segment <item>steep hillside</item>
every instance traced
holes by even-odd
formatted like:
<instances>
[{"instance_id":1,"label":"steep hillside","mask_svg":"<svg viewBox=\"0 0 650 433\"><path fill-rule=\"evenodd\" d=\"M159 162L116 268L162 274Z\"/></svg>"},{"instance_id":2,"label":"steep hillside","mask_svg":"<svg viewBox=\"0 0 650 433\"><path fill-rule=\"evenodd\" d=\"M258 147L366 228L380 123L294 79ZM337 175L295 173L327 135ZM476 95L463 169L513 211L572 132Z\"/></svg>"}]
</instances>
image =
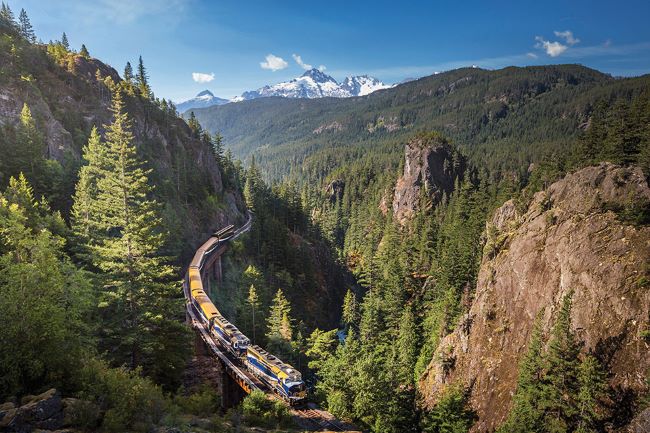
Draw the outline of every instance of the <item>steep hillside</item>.
<instances>
[{"instance_id":1,"label":"steep hillside","mask_svg":"<svg viewBox=\"0 0 650 433\"><path fill-rule=\"evenodd\" d=\"M111 118L109 81L118 82L122 80L114 69L98 60L67 51L56 45L49 46L34 45L7 32L0 34L0 151L3 156L0 165L0 185L6 185L8 179L35 162L22 159L18 134L21 115L24 104L30 110L36 127L43 134L35 139L42 144L41 153L46 159L44 167L30 177L38 194L45 193L55 209L60 210L65 214L69 211L78 169L82 162L80 156L92 127L97 126L101 132ZM180 252L188 254L193 244L202 239L210 229L224 224L243 220L243 200L233 181L224 177L222 169L215 160L211 146L192 132L185 122L170 110L166 102L132 94L126 96L127 110L133 121L133 132L140 156L153 171L151 178L156 187L154 193L157 199L165 205L164 215L165 225L172 235L170 252L175 255Z\"/></svg>"},{"instance_id":2,"label":"steep hillside","mask_svg":"<svg viewBox=\"0 0 650 433\"><path fill-rule=\"evenodd\" d=\"M648 332L650 328L650 293L648 285L650 248L650 226L633 224L636 213L649 211L650 189L640 170L605 163L576 171L537 194L523 212L510 200L496 211L487 225L487 239L475 294L469 311L462 316L455 331L442 340L418 386L428 407L434 405L451 385L459 384L471 391L470 405L479 417L472 431L488 432L499 426L507 415L517 383L518 366L527 350L536 316L540 314L542 331L547 336L558 315L562 297L573 290L572 327L583 344L582 353L593 352L609 373L609 382L613 388L611 422L616 428L628 422L638 396L647 390L647 372L650 367Z\"/></svg>"},{"instance_id":3,"label":"steep hillside","mask_svg":"<svg viewBox=\"0 0 650 433\"><path fill-rule=\"evenodd\" d=\"M637 93L648 85L648 77L616 80L595 70L576 65L560 65L522 68L512 67L494 71L469 68L455 70L427 77L361 97L346 99L293 100L278 98L267 98L200 110L196 114L202 125L223 135L227 146L239 157L245 158L255 151L257 161L270 178L276 179L291 173L297 177L321 179L337 167L358 159L369 150L390 154L397 162L401 155L401 145L408 136L419 130L437 130L462 147L477 166L484 166L492 171L507 170L525 172L530 162L539 160L542 155L554 150L562 151L586 123L593 103L600 99L611 100L615 95Z\"/></svg>"}]
</instances>

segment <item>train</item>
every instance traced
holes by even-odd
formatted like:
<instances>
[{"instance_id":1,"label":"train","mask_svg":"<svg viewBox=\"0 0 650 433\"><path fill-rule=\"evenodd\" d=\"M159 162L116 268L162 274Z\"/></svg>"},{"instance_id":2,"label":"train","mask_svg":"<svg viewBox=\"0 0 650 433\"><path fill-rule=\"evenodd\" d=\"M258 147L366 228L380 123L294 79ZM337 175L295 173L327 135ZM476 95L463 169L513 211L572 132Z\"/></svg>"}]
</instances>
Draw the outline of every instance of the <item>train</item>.
<instances>
[{"instance_id":1,"label":"train","mask_svg":"<svg viewBox=\"0 0 650 433\"><path fill-rule=\"evenodd\" d=\"M248 370L268 386L279 396L292 406L300 405L306 400L307 392L300 372L258 346L252 345L249 339L221 314L204 290L201 274L205 262L216 249L235 234L234 225L229 226L218 231L197 250L189 266L186 276L186 283L189 287L190 303L205 329L218 341Z\"/></svg>"}]
</instances>

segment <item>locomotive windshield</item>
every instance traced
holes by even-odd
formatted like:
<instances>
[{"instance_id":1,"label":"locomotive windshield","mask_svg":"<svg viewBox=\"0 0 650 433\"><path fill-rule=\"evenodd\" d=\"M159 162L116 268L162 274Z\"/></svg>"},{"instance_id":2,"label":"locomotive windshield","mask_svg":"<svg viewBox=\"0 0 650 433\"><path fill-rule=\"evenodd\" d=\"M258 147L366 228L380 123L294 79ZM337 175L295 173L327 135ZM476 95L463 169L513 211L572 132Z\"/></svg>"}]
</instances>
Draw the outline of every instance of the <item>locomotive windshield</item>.
<instances>
[{"instance_id":1,"label":"locomotive windshield","mask_svg":"<svg viewBox=\"0 0 650 433\"><path fill-rule=\"evenodd\" d=\"M305 390L305 386L304 383L300 382L302 383L296 384L294 385L289 388L289 393L291 394L295 394L301 392Z\"/></svg>"}]
</instances>

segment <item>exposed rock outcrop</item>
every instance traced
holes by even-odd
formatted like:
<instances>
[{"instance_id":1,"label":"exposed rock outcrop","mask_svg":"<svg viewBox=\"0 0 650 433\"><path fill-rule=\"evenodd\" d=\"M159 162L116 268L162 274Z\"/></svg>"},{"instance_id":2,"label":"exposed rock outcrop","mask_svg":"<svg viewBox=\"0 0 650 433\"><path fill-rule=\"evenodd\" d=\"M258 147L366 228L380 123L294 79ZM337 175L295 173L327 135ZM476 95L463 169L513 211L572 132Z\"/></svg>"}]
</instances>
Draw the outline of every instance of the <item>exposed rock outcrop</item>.
<instances>
[{"instance_id":1,"label":"exposed rock outcrop","mask_svg":"<svg viewBox=\"0 0 650 433\"><path fill-rule=\"evenodd\" d=\"M25 397L21 400L22 404L18 406L10 402L0 405L0 431L16 433L27 433L35 431L52 431L60 429L64 426L65 412L65 406L60 393L55 389L51 389L41 394L34 396L30 395Z\"/></svg>"},{"instance_id":2,"label":"exposed rock outcrop","mask_svg":"<svg viewBox=\"0 0 650 433\"><path fill-rule=\"evenodd\" d=\"M392 204L393 214L397 221L403 224L415 215L420 205L422 193L426 194L433 204L439 203L444 194L449 194L453 191L456 178L462 179L465 168L465 161L459 153L454 150L444 138L435 134L418 135L405 145L405 160L403 173L396 183Z\"/></svg>"},{"instance_id":3,"label":"exposed rock outcrop","mask_svg":"<svg viewBox=\"0 0 650 433\"><path fill-rule=\"evenodd\" d=\"M331 203L334 203L341 200L343 196L345 187L345 182L340 179L335 179L329 183L326 189L326 192Z\"/></svg>"},{"instance_id":4,"label":"exposed rock outcrop","mask_svg":"<svg viewBox=\"0 0 650 433\"><path fill-rule=\"evenodd\" d=\"M648 258L650 254L650 226L628 224L625 215L631 209L647 209L650 199L650 189L640 169L624 168L607 163L578 171L553 184L546 190L536 194L524 213L520 214L512 200L496 211L486 230L487 240L473 304L455 331L443 339L419 384L426 406L432 406L449 385L458 383L471 388L470 403L479 417L472 431L490 432L501 424L507 415L516 386L519 361L526 352L535 316L541 311L544 332L548 333L557 314L562 297L573 289L572 324L586 351L594 351L610 371L610 382L616 391L614 400L647 391L646 373L650 367L649 344L646 334L650 327L650 291Z\"/></svg>"}]
</instances>

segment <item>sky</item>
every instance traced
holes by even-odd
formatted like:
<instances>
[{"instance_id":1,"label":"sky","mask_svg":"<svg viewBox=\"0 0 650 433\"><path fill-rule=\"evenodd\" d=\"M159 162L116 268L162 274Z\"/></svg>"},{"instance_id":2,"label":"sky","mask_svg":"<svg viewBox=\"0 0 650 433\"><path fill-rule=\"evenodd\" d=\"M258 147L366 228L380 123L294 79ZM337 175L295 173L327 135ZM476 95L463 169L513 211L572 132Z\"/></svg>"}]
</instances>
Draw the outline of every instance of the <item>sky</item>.
<instances>
[{"instance_id":1,"label":"sky","mask_svg":"<svg viewBox=\"0 0 650 433\"><path fill-rule=\"evenodd\" d=\"M111 65L121 73L128 60L135 66L139 55L143 56L155 95L178 102L191 98L201 90L210 89L216 96L231 98L243 92L299 76L310 67L320 68L339 81L349 75L368 74L390 84L464 66L496 69L508 66L579 63L616 76L634 76L650 73L650 0L480 1L364 1L172 0L8 0L16 16L22 7L27 11L38 37L45 41L58 40L65 31L72 47L78 49L83 42L93 56Z\"/></svg>"}]
</instances>

